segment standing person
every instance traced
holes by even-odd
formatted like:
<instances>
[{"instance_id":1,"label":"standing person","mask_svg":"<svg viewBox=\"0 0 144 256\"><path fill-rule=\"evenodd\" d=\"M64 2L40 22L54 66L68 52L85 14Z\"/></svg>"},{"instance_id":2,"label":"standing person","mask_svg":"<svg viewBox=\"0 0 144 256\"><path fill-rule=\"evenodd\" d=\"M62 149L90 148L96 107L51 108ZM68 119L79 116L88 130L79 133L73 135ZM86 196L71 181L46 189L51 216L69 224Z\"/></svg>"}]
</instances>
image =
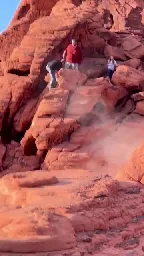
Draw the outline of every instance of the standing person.
<instances>
[{"instance_id":1,"label":"standing person","mask_svg":"<svg viewBox=\"0 0 144 256\"><path fill-rule=\"evenodd\" d=\"M117 66L118 66L116 61L115 61L113 56L111 56L108 61L107 68L108 66L107 75L109 81L110 83L114 72L115 71Z\"/></svg>"},{"instance_id":2,"label":"standing person","mask_svg":"<svg viewBox=\"0 0 144 256\"><path fill-rule=\"evenodd\" d=\"M64 52L63 55L63 60L64 58L66 62L65 63L65 68L68 69L74 69L78 70L79 68L80 63L81 65L82 59L82 50L80 46L78 46L78 44L76 40L74 39L72 39L71 45L70 43Z\"/></svg>"},{"instance_id":3,"label":"standing person","mask_svg":"<svg viewBox=\"0 0 144 256\"><path fill-rule=\"evenodd\" d=\"M56 78L56 74L63 66L63 61L65 60L61 59L63 60L54 60L50 62L49 61L46 67L46 69L49 73L50 77L49 90L50 90L56 87L57 83Z\"/></svg>"}]
</instances>

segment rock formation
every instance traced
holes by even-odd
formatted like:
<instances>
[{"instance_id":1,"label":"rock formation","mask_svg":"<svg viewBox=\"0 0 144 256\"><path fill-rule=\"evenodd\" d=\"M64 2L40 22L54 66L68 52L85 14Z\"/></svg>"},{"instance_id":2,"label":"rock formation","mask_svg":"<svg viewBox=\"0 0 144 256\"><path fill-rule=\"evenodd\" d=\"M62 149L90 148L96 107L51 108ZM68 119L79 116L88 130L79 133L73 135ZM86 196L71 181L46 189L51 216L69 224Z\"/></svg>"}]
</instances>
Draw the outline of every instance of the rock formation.
<instances>
[{"instance_id":1,"label":"rock formation","mask_svg":"<svg viewBox=\"0 0 144 256\"><path fill-rule=\"evenodd\" d=\"M144 252L143 244L144 216L143 196L144 192L143 150L144 112L144 49L143 30L144 24L143 15L144 5L142 0L137 1L115 0L82 0L22 0L8 28L0 36L0 202L0 253L43 253L56 256L122 255L126 256L135 255L142 256ZM76 38L81 43L84 59L79 71L61 69L57 75L58 87L50 92L48 88L49 76L45 69L47 62L53 59L61 58L63 51L72 38ZM113 76L111 85L106 79L107 59L110 55L114 56L119 65Z\"/></svg>"}]
</instances>

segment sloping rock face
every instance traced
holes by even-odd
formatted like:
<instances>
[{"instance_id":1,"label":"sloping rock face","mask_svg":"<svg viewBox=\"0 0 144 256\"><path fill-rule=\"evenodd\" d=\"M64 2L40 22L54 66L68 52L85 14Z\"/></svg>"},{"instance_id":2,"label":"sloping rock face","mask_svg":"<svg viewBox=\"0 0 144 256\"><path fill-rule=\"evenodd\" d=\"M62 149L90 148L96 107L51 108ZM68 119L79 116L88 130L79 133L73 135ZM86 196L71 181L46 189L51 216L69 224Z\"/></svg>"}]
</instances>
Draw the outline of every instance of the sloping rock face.
<instances>
[{"instance_id":1,"label":"sloping rock face","mask_svg":"<svg viewBox=\"0 0 144 256\"><path fill-rule=\"evenodd\" d=\"M79 0L22 0L7 30L0 35L0 182L0 252L7 253L34 253L57 256L122 255L126 256L134 255L143 256L143 248L144 210L143 199L144 189L142 185L144 181L143 174L143 145L139 147L142 142L144 127L144 77L143 2L139 1ZM63 51L72 38L76 38L82 46L84 59L79 71L61 69L57 74L58 88L48 91L49 76L45 68L48 61L62 57ZM107 60L112 54L119 64L110 84L106 78Z\"/></svg>"}]
</instances>

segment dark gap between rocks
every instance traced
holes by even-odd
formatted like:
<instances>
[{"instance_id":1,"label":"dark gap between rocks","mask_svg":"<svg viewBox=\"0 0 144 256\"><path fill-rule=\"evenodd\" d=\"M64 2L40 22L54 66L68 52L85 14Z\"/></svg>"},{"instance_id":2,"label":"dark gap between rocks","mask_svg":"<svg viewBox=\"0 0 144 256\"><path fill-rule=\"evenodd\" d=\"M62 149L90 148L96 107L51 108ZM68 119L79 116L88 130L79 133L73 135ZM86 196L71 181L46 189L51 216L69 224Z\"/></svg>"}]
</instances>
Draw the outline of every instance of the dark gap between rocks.
<instances>
[{"instance_id":1,"label":"dark gap between rocks","mask_svg":"<svg viewBox=\"0 0 144 256\"><path fill-rule=\"evenodd\" d=\"M17 75L18 76L28 76L30 73L30 69L25 71L20 70L16 69L11 69L7 71L9 72L8 73Z\"/></svg>"},{"instance_id":2,"label":"dark gap between rocks","mask_svg":"<svg viewBox=\"0 0 144 256\"><path fill-rule=\"evenodd\" d=\"M35 139L31 136L32 137L28 138L26 145L24 147L24 153L26 156L35 155L37 154L37 148L35 143Z\"/></svg>"},{"instance_id":3,"label":"dark gap between rocks","mask_svg":"<svg viewBox=\"0 0 144 256\"><path fill-rule=\"evenodd\" d=\"M11 128L13 128L9 126L8 122L8 118L10 113L10 109L8 108L3 119L1 132L0 136L1 135L2 142L3 144L7 144L10 143L11 139Z\"/></svg>"},{"instance_id":4,"label":"dark gap between rocks","mask_svg":"<svg viewBox=\"0 0 144 256\"><path fill-rule=\"evenodd\" d=\"M131 95L135 94L139 92L141 92L141 90L136 88L131 88L130 90L129 88L128 95L123 98L119 99L115 105L114 107L116 111L121 111L122 109L125 105L130 98L131 100Z\"/></svg>"}]
</instances>

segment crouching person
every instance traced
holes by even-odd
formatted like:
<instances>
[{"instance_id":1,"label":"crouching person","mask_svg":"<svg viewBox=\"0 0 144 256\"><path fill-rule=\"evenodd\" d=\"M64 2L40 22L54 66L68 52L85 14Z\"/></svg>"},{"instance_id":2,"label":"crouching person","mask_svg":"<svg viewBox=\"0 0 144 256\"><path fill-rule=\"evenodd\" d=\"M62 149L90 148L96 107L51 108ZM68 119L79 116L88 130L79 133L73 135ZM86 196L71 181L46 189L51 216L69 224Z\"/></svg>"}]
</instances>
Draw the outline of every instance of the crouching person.
<instances>
[{"instance_id":1,"label":"crouching person","mask_svg":"<svg viewBox=\"0 0 144 256\"><path fill-rule=\"evenodd\" d=\"M63 66L64 59L63 61L63 59L61 60L54 60L50 62L49 61L46 67L46 69L49 73L50 77L49 90L56 88L57 85L56 74Z\"/></svg>"}]
</instances>

